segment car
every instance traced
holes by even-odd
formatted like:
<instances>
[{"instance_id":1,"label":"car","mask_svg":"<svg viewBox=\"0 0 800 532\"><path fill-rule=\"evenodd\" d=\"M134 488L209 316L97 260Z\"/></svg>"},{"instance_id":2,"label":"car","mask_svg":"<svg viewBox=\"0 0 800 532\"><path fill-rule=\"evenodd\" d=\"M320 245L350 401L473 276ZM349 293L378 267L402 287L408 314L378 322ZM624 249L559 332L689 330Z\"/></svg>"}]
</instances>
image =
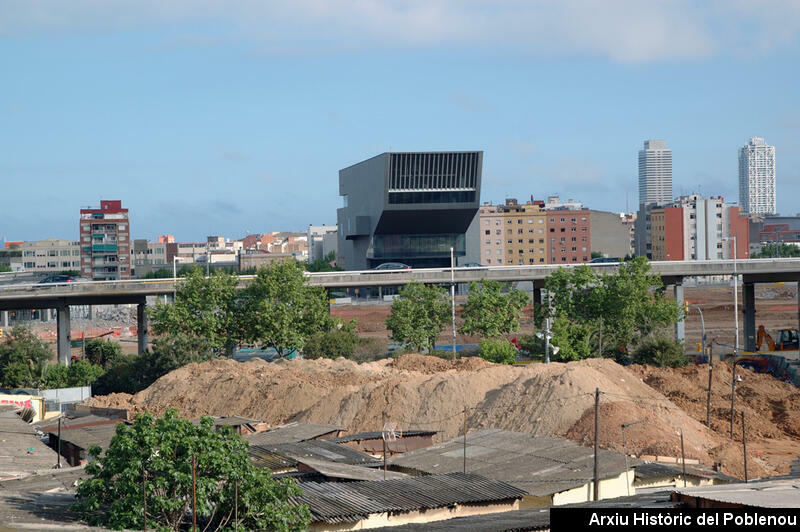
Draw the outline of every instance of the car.
<instances>
[{"instance_id":1,"label":"car","mask_svg":"<svg viewBox=\"0 0 800 532\"><path fill-rule=\"evenodd\" d=\"M468 262L468 263L463 264L459 267L474 268L484 268L487 267L479 263L472 262Z\"/></svg>"},{"instance_id":2,"label":"car","mask_svg":"<svg viewBox=\"0 0 800 532\"><path fill-rule=\"evenodd\" d=\"M38 282L40 284L63 283L71 283L76 282L75 278L69 275L53 275L43 279Z\"/></svg>"},{"instance_id":3,"label":"car","mask_svg":"<svg viewBox=\"0 0 800 532\"><path fill-rule=\"evenodd\" d=\"M589 262L590 264L595 263L619 263L620 259L618 258L600 257L592 259Z\"/></svg>"},{"instance_id":4,"label":"car","mask_svg":"<svg viewBox=\"0 0 800 532\"><path fill-rule=\"evenodd\" d=\"M380 271L393 270L404 270L411 269L411 267L405 264L397 262L389 262L378 265L372 269L374 270Z\"/></svg>"}]
</instances>

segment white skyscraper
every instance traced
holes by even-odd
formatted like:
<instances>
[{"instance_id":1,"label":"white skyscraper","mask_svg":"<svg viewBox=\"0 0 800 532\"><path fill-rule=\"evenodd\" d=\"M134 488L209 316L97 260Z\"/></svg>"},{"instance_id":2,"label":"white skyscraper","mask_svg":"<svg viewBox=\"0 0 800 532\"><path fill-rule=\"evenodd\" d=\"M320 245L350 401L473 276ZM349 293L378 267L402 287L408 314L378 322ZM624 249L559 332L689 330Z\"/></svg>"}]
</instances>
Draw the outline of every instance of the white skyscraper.
<instances>
[{"instance_id":1,"label":"white skyscraper","mask_svg":"<svg viewBox=\"0 0 800 532\"><path fill-rule=\"evenodd\" d=\"M671 149L667 148L664 140L646 140L638 155L639 171L639 205L662 204L672 201L672 158Z\"/></svg>"},{"instance_id":2,"label":"white skyscraper","mask_svg":"<svg viewBox=\"0 0 800 532\"><path fill-rule=\"evenodd\" d=\"M763 138L751 137L746 145L739 150L739 202L742 212L747 213L776 214L775 152L775 148L766 144Z\"/></svg>"}]
</instances>

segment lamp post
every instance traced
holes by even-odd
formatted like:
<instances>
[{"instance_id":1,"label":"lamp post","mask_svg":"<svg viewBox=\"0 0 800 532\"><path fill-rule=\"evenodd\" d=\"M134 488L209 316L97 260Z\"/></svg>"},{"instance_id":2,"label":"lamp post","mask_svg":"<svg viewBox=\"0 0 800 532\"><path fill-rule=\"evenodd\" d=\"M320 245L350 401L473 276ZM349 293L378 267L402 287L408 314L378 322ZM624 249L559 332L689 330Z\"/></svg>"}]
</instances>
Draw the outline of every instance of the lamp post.
<instances>
[{"instance_id":1,"label":"lamp post","mask_svg":"<svg viewBox=\"0 0 800 532\"><path fill-rule=\"evenodd\" d=\"M628 457L626 448L625 429L633 425L639 424L645 422L645 420L640 420L632 422L626 423L621 424L622 437L623 443L623 452L625 459L626 483L627 490L627 494L630 496L629 470L628 463Z\"/></svg>"},{"instance_id":2,"label":"lamp post","mask_svg":"<svg viewBox=\"0 0 800 532\"><path fill-rule=\"evenodd\" d=\"M176 295L177 271L176 268L176 264L180 261L180 257L174 255L173 260L173 302L175 301Z\"/></svg>"},{"instance_id":3,"label":"lamp post","mask_svg":"<svg viewBox=\"0 0 800 532\"><path fill-rule=\"evenodd\" d=\"M454 270L454 248L452 247L450 248L451 260L451 308L452 330L452 357L454 361L456 358L456 337L455 314L455 293Z\"/></svg>"}]
</instances>

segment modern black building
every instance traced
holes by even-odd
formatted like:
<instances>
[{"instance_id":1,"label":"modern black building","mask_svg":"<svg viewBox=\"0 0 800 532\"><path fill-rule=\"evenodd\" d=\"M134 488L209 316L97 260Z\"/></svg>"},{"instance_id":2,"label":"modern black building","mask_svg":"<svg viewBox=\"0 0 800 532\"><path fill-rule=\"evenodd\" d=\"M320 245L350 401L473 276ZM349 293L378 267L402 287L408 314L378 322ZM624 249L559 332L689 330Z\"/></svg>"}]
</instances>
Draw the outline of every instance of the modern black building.
<instances>
[{"instance_id":1,"label":"modern black building","mask_svg":"<svg viewBox=\"0 0 800 532\"><path fill-rule=\"evenodd\" d=\"M480 261L479 209L483 151L466 151L459 152L384 153L339 171L339 193L343 198L343 206L337 212L339 246L338 261L348 270L370 269L387 262L402 262L414 268L450 266L450 247L454 248L457 265Z\"/></svg>"}]
</instances>

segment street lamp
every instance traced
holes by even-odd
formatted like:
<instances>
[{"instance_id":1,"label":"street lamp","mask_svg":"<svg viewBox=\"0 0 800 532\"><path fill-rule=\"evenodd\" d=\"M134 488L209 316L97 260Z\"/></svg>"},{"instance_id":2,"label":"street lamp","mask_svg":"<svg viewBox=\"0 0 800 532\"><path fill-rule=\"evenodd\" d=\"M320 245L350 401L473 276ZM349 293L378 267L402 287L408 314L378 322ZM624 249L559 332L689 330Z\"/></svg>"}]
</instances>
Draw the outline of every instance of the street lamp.
<instances>
[{"instance_id":1,"label":"street lamp","mask_svg":"<svg viewBox=\"0 0 800 532\"><path fill-rule=\"evenodd\" d=\"M734 289L735 336L734 349L734 361L739 349L739 333L738 310L738 285L737 262L737 253L736 236L720 239L723 241L733 241L733 267Z\"/></svg>"},{"instance_id":2,"label":"street lamp","mask_svg":"<svg viewBox=\"0 0 800 532\"><path fill-rule=\"evenodd\" d=\"M175 301L176 295L177 272L176 267L176 263L180 261L181 261L181 257L175 256L173 258L173 302Z\"/></svg>"},{"instance_id":3,"label":"street lamp","mask_svg":"<svg viewBox=\"0 0 800 532\"><path fill-rule=\"evenodd\" d=\"M623 453L625 457L626 484L628 496L630 496L630 487L629 476L628 457L626 448L625 429L633 425L639 424L645 422L645 420L640 420L621 424L622 437L623 443Z\"/></svg>"},{"instance_id":4,"label":"street lamp","mask_svg":"<svg viewBox=\"0 0 800 532\"><path fill-rule=\"evenodd\" d=\"M456 336L455 313L455 293L454 270L454 248L452 247L450 248L451 262L451 308L452 330L452 359L455 360L456 358Z\"/></svg>"}]
</instances>

